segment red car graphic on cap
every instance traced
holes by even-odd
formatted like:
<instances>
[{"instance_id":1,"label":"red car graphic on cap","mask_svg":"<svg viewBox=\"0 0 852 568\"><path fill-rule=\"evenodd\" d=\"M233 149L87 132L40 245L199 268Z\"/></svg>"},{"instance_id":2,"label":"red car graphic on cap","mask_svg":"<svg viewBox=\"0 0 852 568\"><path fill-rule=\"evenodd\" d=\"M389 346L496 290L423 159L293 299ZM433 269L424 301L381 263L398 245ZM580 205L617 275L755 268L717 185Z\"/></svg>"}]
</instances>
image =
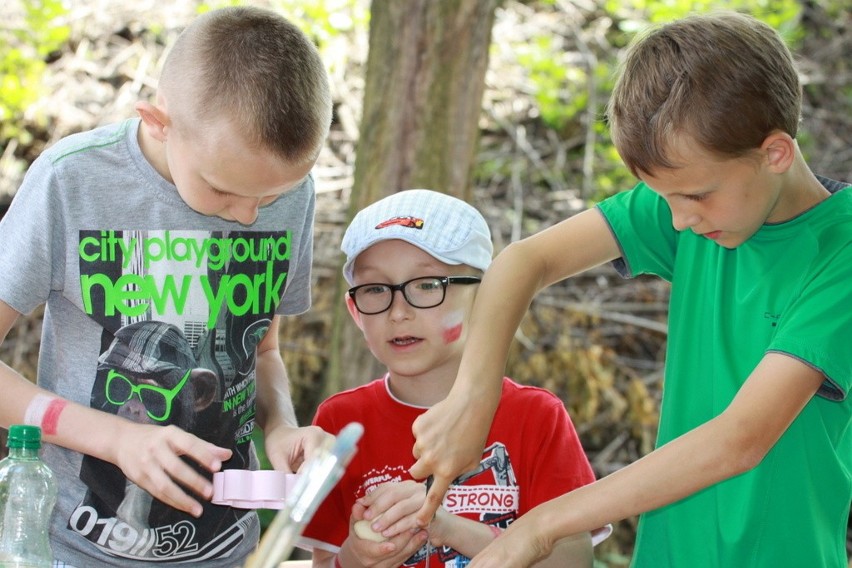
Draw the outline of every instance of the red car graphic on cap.
<instances>
[{"instance_id":1,"label":"red car graphic on cap","mask_svg":"<svg viewBox=\"0 0 852 568\"><path fill-rule=\"evenodd\" d=\"M422 229L424 224L424 220L410 216L400 216L391 218L376 225L375 229L380 229L398 225L399 226L418 229Z\"/></svg>"}]
</instances>

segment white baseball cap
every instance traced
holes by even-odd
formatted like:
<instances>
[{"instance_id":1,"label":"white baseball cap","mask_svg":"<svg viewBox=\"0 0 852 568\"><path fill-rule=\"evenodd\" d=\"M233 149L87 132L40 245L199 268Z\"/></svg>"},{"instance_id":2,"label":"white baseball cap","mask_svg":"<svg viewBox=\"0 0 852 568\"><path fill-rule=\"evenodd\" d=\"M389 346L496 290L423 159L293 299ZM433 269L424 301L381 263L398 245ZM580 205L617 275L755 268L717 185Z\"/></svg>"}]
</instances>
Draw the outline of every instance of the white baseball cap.
<instances>
[{"instance_id":1,"label":"white baseball cap","mask_svg":"<svg viewBox=\"0 0 852 568\"><path fill-rule=\"evenodd\" d=\"M397 192L366 207L356 214L345 233L340 248L347 257L342 272L350 286L354 282L353 267L357 256L371 246L385 240L399 239L418 247L440 261L452 265L463 264L482 271L486 270L492 260L493 248L489 226L479 211L464 201L449 195L426 189L412 189Z\"/></svg>"}]
</instances>

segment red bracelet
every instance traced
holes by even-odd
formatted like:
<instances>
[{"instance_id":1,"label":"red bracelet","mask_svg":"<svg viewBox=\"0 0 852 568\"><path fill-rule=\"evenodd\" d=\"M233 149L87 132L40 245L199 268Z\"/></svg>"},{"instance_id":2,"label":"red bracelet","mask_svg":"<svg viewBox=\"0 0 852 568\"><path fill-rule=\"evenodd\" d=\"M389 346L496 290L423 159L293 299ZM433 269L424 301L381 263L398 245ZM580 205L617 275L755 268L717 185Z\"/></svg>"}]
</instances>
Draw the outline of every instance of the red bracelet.
<instances>
[{"instance_id":1,"label":"red bracelet","mask_svg":"<svg viewBox=\"0 0 852 568\"><path fill-rule=\"evenodd\" d=\"M496 540L502 533L503 532L498 526L494 525L486 525L490 528Z\"/></svg>"},{"instance_id":2,"label":"red bracelet","mask_svg":"<svg viewBox=\"0 0 852 568\"><path fill-rule=\"evenodd\" d=\"M334 563L334 568L343 568L341 562L340 564L339 556L335 556Z\"/></svg>"}]
</instances>

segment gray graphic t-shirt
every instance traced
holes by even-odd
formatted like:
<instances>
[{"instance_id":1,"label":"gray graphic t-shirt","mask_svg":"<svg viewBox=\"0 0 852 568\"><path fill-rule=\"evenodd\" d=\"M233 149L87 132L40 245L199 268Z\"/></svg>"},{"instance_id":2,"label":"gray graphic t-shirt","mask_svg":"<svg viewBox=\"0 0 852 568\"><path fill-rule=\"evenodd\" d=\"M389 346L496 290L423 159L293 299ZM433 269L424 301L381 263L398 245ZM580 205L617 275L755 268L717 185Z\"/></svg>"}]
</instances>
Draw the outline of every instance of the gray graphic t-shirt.
<instances>
[{"instance_id":1,"label":"gray graphic t-shirt","mask_svg":"<svg viewBox=\"0 0 852 568\"><path fill-rule=\"evenodd\" d=\"M137 141L138 120L131 120L64 139L45 152L33 165L0 227L0 299L24 314L46 302L38 379L39 385L70 400L144 424L175 425L235 452L224 468L256 468L251 442L255 416L255 380L256 348L275 314L303 313L310 305L310 270L315 197L312 177L261 210L257 221L250 226L198 214L183 203L173 185L161 178L142 156ZM47 444L44 457L59 478L60 494L53 516L51 537L56 558L78 566L129 566L195 561L210 566L238 566L257 543L259 528L255 513L206 503L199 520L168 507L126 479L115 465Z\"/></svg>"}]
</instances>

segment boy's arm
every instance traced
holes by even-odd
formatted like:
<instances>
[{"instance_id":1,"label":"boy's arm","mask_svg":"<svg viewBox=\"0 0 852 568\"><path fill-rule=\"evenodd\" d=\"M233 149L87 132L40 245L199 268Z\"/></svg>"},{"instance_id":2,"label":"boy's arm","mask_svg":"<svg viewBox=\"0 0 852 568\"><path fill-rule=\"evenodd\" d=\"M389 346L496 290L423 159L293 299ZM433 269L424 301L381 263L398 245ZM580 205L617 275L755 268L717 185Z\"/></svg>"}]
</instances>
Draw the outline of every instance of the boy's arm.
<instances>
[{"instance_id":1,"label":"boy's arm","mask_svg":"<svg viewBox=\"0 0 852 568\"><path fill-rule=\"evenodd\" d=\"M312 555L312 568L334 568L334 562L336 555L334 553L320 549L314 548Z\"/></svg>"},{"instance_id":2,"label":"boy's arm","mask_svg":"<svg viewBox=\"0 0 852 568\"><path fill-rule=\"evenodd\" d=\"M425 497L424 484L409 480L383 484L357 502L353 509L353 518L358 519L366 518L365 512L370 511L370 528L392 539L401 534L410 536L416 524L411 515L419 510ZM471 559L494 540L501 529L450 512L440 507L426 530L432 548L448 547ZM536 568L591 568L593 562L592 541L588 532L560 539L553 548L553 552L546 558L535 564ZM353 554L347 555L356 559L360 557L371 558L367 552L355 550L359 545L368 552L376 548L374 543L369 543L351 535L343 547L348 546ZM388 547L385 553L392 556L395 552ZM357 567L362 564L353 562Z\"/></svg>"},{"instance_id":3,"label":"boy's arm","mask_svg":"<svg viewBox=\"0 0 852 568\"><path fill-rule=\"evenodd\" d=\"M575 274L619 257L620 251L607 223L598 209L589 209L526 239L511 244L499 254L486 272L475 299L465 348L457 378L448 397L417 418L413 426L415 438L414 454L417 460L410 472L415 479L424 479L432 474L434 480L418 518L422 526L427 525L440 504L447 489L454 478L477 464L499 400L507 354L513 337L535 294L544 287Z\"/></svg>"},{"instance_id":4,"label":"boy's arm","mask_svg":"<svg viewBox=\"0 0 852 568\"><path fill-rule=\"evenodd\" d=\"M512 525L503 536L476 557L470 568L508 568L528 566L548 553L553 542L558 538L597 527L669 504L718 482L749 470L759 463L815 394L824 380L821 373L792 357L770 352L762 359L726 410L715 418L675 439L630 465L598 481L536 507Z\"/></svg>"},{"instance_id":5,"label":"boy's arm","mask_svg":"<svg viewBox=\"0 0 852 568\"><path fill-rule=\"evenodd\" d=\"M315 558L314 566L323 566L322 562L325 558L327 565L333 560L335 567L350 568L396 568L402 566L404 562L424 546L428 536L426 531L401 530L381 541L361 537L355 523L364 521L370 500L370 494L354 503L348 521L348 532L337 553L335 558L327 559L328 555L314 548ZM419 495L423 497L422 484L410 481L405 482L381 484L372 494L379 493L384 495L384 501L405 509L407 498L419 492L413 487L420 486ZM382 513L392 514L383 508ZM398 491L404 487L409 489L406 491Z\"/></svg>"},{"instance_id":6,"label":"boy's arm","mask_svg":"<svg viewBox=\"0 0 852 568\"><path fill-rule=\"evenodd\" d=\"M594 550L590 533L584 532L557 540L553 548L553 551L549 557L534 565L537 568L553 567L554 568L592 568L594 565Z\"/></svg>"},{"instance_id":7,"label":"boy's arm","mask_svg":"<svg viewBox=\"0 0 852 568\"><path fill-rule=\"evenodd\" d=\"M189 457L210 471L218 471L222 462L230 457L230 451L206 442L174 426L160 427L140 424L63 399L52 393L38 387L4 363L0 363L0 426L7 427L12 424L24 423L28 408L34 402L42 411L30 414L39 418L37 425L42 426L44 441L110 462L118 466L128 478L166 504L196 516L203 512L200 503L185 492L182 486L206 498L212 497L212 484L183 461L180 456ZM20 314L5 303L0 301L0 343L4 340Z\"/></svg>"},{"instance_id":8,"label":"boy's arm","mask_svg":"<svg viewBox=\"0 0 852 568\"><path fill-rule=\"evenodd\" d=\"M415 437L414 454L417 460L410 470L415 480L433 476L433 482L417 520L425 526L435 513L452 480L462 472L473 468L479 461L488 431L500 398L501 383L511 342L536 293L543 288L570 276L619 257L621 253L606 221L597 209L589 209L543 231L508 246L497 257L486 272L474 302L467 339L458 375L448 397L417 418L412 429Z\"/></svg>"},{"instance_id":9,"label":"boy's arm","mask_svg":"<svg viewBox=\"0 0 852 568\"><path fill-rule=\"evenodd\" d=\"M430 528L430 539L434 547L447 546L470 558L474 557L496 538L492 528L482 523L444 511L440 509ZM533 565L536 568L592 568L594 557L590 533L586 532L559 539L552 548L551 554ZM440 518L440 534L433 530Z\"/></svg>"},{"instance_id":10,"label":"boy's arm","mask_svg":"<svg viewBox=\"0 0 852 568\"><path fill-rule=\"evenodd\" d=\"M289 380L280 351L279 339L280 316L275 315L266 334L257 346L256 392L257 422L264 433L266 453L274 469L295 472L312 452L332 437L316 426L298 427L289 387Z\"/></svg>"}]
</instances>

